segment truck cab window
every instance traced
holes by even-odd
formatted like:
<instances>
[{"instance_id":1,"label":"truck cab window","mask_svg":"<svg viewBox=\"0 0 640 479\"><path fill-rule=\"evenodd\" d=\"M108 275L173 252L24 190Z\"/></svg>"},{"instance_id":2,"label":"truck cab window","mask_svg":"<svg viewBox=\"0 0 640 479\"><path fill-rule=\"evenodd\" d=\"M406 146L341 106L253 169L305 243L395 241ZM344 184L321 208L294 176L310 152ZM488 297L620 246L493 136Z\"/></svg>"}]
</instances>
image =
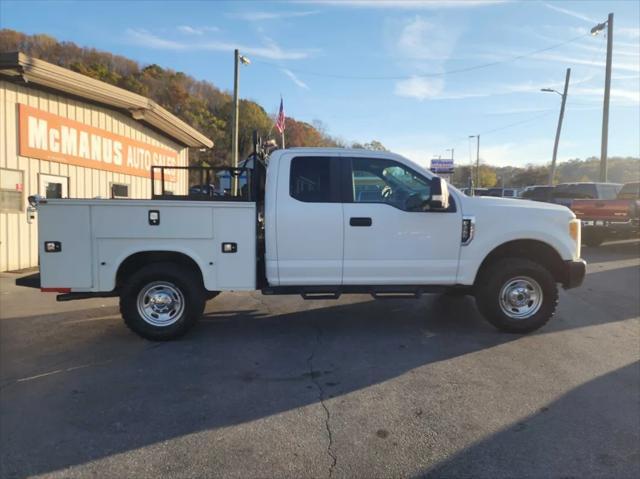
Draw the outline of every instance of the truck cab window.
<instances>
[{"instance_id":1,"label":"truck cab window","mask_svg":"<svg viewBox=\"0 0 640 479\"><path fill-rule=\"evenodd\" d=\"M429 180L401 164L391 160L354 158L352 164L353 201L357 203L385 203L405 211L425 211L431 195L431 185Z\"/></svg>"},{"instance_id":2,"label":"truck cab window","mask_svg":"<svg viewBox=\"0 0 640 479\"><path fill-rule=\"evenodd\" d=\"M290 195L297 200L305 202L333 202L332 196L331 177L331 158L327 157L297 157L292 159L290 174Z\"/></svg>"}]
</instances>

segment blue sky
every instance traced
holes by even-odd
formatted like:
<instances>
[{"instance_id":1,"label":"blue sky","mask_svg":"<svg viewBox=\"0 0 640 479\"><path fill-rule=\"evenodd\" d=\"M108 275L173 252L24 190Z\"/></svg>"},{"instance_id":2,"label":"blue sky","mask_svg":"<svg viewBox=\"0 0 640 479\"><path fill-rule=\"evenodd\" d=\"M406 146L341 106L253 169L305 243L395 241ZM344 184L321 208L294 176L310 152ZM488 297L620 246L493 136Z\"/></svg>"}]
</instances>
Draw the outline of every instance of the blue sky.
<instances>
[{"instance_id":1,"label":"blue sky","mask_svg":"<svg viewBox=\"0 0 640 479\"><path fill-rule=\"evenodd\" d=\"M467 163L471 157L469 135L481 133L481 159L490 164L519 166L550 161L561 97L538 91L547 86L561 91L567 66L572 69L565 121L559 151L559 160L599 155L606 38L588 35L588 30L614 12L614 45L609 156L640 156L640 18L639 1L523 1L480 0L475 2L436 0L429 2L368 0L275 2L105 1L1 1L0 26L28 33L47 33L57 38L127 56L144 64L155 63L210 81L224 90L232 89L233 48L237 47L253 61L241 71L241 96L258 101L269 112L275 112L282 93L287 114L306 121L321 120L329 133L350 141L379 140L389 148L425 165L433 156L449 156L447 149L455 148L456 163ZM456 73L455 71L493 62L497 65ZM541 50L574 39L561 47Z\"/></svg>"}]
</instances>

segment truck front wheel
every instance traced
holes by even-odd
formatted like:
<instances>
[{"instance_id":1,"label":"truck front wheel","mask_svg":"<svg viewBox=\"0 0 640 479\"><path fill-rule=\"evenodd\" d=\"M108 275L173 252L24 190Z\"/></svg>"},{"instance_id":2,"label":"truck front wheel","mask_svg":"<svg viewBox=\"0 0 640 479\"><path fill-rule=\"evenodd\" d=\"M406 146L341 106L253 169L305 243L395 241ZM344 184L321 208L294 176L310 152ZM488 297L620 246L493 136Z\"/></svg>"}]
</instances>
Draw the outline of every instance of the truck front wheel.
<instances>
[{"instance_id":1,"label":"truck front wheel","mask_svg":"<svg viewBox=\"0 0 640 479\"><path fill-rule=\"evenodd\" d=\"M120 310L126 324L129 328L141 336L151 340L168 340L176 338L186 333L201 316L204 310L205 300L204 290L197 277L192 271L180 265L172 263L154 263L144 267L136 272L125 282L121 289L120 300Z\"/></svg>"},{"instance_id":2,"label":"truck front wheel","mask_svg":"<svg viewBox=\"0 0 640 479\"><path fill-rule=\"evenodd\" d=\"M527 333L535 330L547 323L554 313L558 302L558 290L555 280L549 271L537 263L521 258L504 258L487 267L482 273L477 284L475 296L478 308L485 318L498 329L511 333Z\"/></svg>"}]
</instances>

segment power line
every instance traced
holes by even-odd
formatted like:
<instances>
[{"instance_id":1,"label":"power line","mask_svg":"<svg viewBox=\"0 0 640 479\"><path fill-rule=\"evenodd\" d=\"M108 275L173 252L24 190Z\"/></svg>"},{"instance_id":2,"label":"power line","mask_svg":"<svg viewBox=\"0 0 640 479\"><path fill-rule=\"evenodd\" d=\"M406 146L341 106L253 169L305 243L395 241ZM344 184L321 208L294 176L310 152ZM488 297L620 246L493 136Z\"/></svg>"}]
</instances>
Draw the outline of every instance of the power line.
<instances>
[{"instance_id":1,"label":"power line","mask_svg":"<svg viewBox=\"0 0 640 479\"><path fill-rule=\"evenodd\" d=\"M490 134L517 126L523 124L529 123L541 118L551 115L555 110L550 110L541 114L530 117L520 121L514 122L492 129L479 132L478 134L482 136ZM452 142L454 146L458 146L463 144L463 142L468 142L468 137L461 137Z\"/></svg>"},{"instance_id":2,"label":"power line","mask_svg":"<svg viewBox=\"0 0 640 479\"><path fill-rule=\"evenodd\" d=\"M399 80L415 78L421 78L438 77L453 74L463 73L507 63L528 57L563 46L576 41L590 34L586 33L563 42L523 54L492 62L461 68L438 72L405 76L370 76L348 75L308 71L301 69L286 67L290 71L303 75L350 80ZM259 60L255 60L254 63L258 63L280 69L285 68L283 65Z\"/></svg>"},{"instance_id":3,"label":"power line","mask_svg":"<svg viewBox=\"0 0 640 479\"><path fill-rule=\"evenodd\" d=\"M548 116L554 111L552 110L546 112L539 115L534 116L527 119L516 122L511 123L500 127L482 132L478 133L481 135L485 135L513 127L522 124L530 122L543 117Z\"/></svg>"}]
</instances>

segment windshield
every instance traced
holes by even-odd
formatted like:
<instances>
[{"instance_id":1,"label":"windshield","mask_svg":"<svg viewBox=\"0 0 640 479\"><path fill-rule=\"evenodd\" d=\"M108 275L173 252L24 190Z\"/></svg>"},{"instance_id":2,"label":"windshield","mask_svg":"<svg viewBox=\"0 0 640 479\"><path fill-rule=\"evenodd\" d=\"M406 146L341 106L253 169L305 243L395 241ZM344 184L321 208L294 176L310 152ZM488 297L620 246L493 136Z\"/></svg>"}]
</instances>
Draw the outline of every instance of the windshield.
<instances>
[{"instance_id":1,"label":"windshield","mask_svg":"<svg viewBox=\"0 0 640 479\"><path fill-rule=\"evenodd\" d=\"M629 183L624 185L618 194L618 199L629 200L640 199L640 183Z\"/></svg>"},{"instance_id":2,"label":"windshield","mask_svg":"<svg viewBox=\"0 0 640 479\"><path fill-rule=\"evenodd\" d=\"M597 193L596 186L592 184L577 184L573 185L561 185L557 186L553 194L553 198L581 199L597 199Z\"/></svg>"},{"instance_id":3,"label":"windshield","mask_svg":"<svg viewBox=\"0 0 640 479\"><path fill-rule=\"evenodd\" d=\"M553 187L535 187L524 190L521 197L526 199L529 198L547 198L548 193Z\"/></svg>"}]
</instances>

